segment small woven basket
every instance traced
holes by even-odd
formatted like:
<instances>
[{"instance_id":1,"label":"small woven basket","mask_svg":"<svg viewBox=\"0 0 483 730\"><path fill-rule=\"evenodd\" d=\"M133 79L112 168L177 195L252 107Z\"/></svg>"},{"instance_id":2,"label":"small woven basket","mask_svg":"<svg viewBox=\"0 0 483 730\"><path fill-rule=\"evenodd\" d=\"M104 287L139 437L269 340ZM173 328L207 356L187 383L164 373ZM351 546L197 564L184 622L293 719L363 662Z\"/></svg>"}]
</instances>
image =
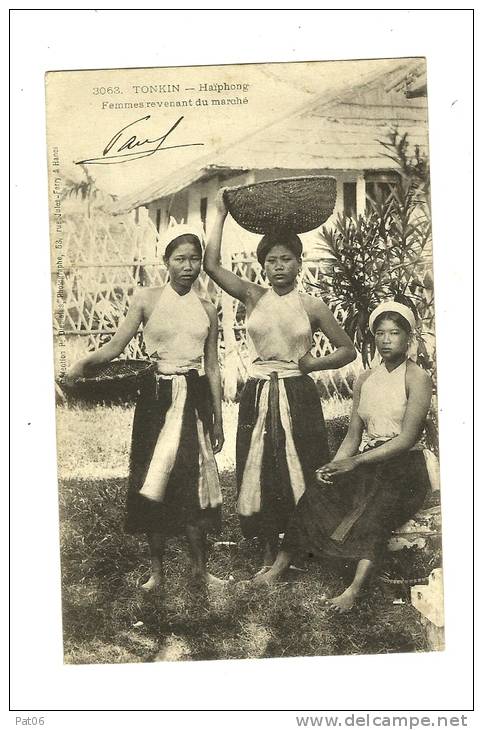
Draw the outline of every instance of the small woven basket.
<instances>
[{"instance_id":1,"label":"small woven basket","mask_svg":"<svg viewBox=\"0 0 483 730\"><path fill-rule=\"evenodd\" d=\"M110 398L129 397L133 395L143 380L155 367L155 363L148 360L124 359L112 361L88 370L88 374L84 377L77 379L73 385L67 385L61 378L58 382L61 388L71 397L91 400L109 400Z\"/></svg>"},{"instance_id":2,"label":"small woven basket","mask_svg":"<svg viewBox=\"0 0 483 730\"><path fill-rule=\"evenodd\" d=\"M260 234L282 232L302 233L316 229L326 221L333 211L336 199L336 178L324 176L308 176L302 177L284 178L235 187L227 188L224 193L225 202L230 213L237 223L250 232Z\"/></svg>"},{"instance_id":3,"label":"small woven basket","mask_svg":"<svg viewBox=\"0 0 483 730\"><path fill-rule=\"evenodd\" d=\"M406 586L410 587L416 585L426 585L430 582L428 576L415 577L401 578L393 578L387 574L379 575L379 580L387 585L400 586Z\"/></svg>"},{"instance_id":4,"label":"small woven basket","mask_svg":"<svg viewBox=\"0 0 483 730\"><path fill-rule=\"evenodd\" d=\"M108 382L124 380L137 380L145 375L154 368L154 363L147 360L126 359L122 360L115 360L97 367L92 368L93 374L79 379L78 384L87 384L103 382Z\"/></svg>"}]
</instances>

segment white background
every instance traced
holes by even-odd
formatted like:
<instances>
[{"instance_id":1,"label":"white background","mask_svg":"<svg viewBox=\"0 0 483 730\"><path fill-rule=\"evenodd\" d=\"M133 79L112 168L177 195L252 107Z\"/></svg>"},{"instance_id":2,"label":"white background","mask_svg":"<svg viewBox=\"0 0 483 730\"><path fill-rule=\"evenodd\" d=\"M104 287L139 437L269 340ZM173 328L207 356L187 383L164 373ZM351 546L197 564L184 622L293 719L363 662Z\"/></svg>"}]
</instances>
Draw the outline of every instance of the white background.
<instances>
[{"instance_id":1,"label":"white background","mask_svg":"<svg viewBox=\"0 0 483 730\"><path fill-rule=\"evenodd\" d=\"M471 448L472 188L472 18L470 10L371 10L163 11L13 10L12 25L12 235L11 246L12 296L12 636L12 712L7 720L14 727L15 716L46 715L46 728L114 727L202 727L231 725L234 729L253 721L256 727L296 727L294 714L340 711L452 710L459 715L472 704L472 543L471 520L472 486ZM52 345L51 322L44 95L44 74L47 70L415 56L428 58L430 138L436 290L444 540L446 652L434 654L112 666L63 666L62 659ZM181 708L219 710L293 710L279 715L173 714L172 718L155 713L60 713L47 710L152 710Z\"/></svg>"}]
</instances>

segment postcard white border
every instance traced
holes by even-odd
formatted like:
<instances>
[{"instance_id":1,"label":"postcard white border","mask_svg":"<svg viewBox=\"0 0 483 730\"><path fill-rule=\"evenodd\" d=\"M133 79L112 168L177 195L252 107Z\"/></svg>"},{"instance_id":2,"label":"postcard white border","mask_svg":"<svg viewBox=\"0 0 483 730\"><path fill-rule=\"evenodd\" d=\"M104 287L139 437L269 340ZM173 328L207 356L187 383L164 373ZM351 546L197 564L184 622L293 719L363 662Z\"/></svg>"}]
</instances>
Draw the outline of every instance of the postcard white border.
<instances>
[{"instance_id":1,"label":"postcard white border","mask_svg":"<svg viewBox=\"0 0 483 730\"><path fill-rule=\"evenodd\" d=\"M444 10L292 10L126 11L116 10L16 10L12 16L12 244L12 441L12 704L16 714L43 714L49 717L48 727L59 727L60 714L46 710L146 709L289 709L298 714L328 710L464 710L472 706L471 541L471 332L472 227L471 212L472 19L470 11ZM54 408L51 324L44 93L44 71L62 69L197 65L250 62L421 56L428 58L430 124L443 492L445 601L448 645L444 653L257 661L75 667L62 665ZM98 714L103 727L128 728L135 719L126 711L120 715ZM264 714L267 727L295 727L295 720L288 721ZM69 713L69 728L85 727L91 718ZM135 722L159 728L161 720L148 714ZM191 717L197 727L208 727L208 713ZM251 718L230 717L231 727L240 727Z\"/></svg>"}]
</instances>

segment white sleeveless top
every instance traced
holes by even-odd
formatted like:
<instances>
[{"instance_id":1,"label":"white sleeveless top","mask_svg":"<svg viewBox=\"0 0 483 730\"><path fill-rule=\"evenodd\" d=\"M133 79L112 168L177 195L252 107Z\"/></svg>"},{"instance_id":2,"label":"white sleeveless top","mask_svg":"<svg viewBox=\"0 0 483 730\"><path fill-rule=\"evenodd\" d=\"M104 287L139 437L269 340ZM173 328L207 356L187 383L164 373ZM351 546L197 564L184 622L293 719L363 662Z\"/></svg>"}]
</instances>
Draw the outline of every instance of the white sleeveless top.
<instances>
[{"instance_id":1,"label":"white sleeveless top","mask_svg":"<svg viewBox=\"0 0 483 730\"><path fill-rule=\"evenodd\" d=\"M301 295L296 289L281 297L269 288L266 293L261 296L247 320L247 330L249 337L249 350L251 366L250 373L251 377L263 377L269 375L269 371L278 371L280 376L301 375L297 361L312 348L312 333L310 321L303 304Z\"/></svg>"},{"instance_id":2,"label":"white sleeveless top","mask_svg":"<svg viewBox=\"0 0 483 730\"><path fill-rule=\"evenodd\" d=\"M388 440L400 434L402 430L402 425L407 406L406 381L407 360L389 373L384 364L377 366L362 385L358 409L358 413L365 425L366 431L364 442L369 445L375 442Z\"/></svg>"},{"instance_id":3,"label":"white sleeveless top","mask_svg":"<svg viewBox=\"0 0 483 730\"><path fill-rule=\"evenodd\" d=\"M162 367L162 372L181 373L186 372L191 369L201 370L205 342L209 331L210 320L197 294L192 290L181 297L168 283L163 289L151 315L143 330L143 336L147 353L151 358L159 360Z\"/></svg>"}]
</instances>

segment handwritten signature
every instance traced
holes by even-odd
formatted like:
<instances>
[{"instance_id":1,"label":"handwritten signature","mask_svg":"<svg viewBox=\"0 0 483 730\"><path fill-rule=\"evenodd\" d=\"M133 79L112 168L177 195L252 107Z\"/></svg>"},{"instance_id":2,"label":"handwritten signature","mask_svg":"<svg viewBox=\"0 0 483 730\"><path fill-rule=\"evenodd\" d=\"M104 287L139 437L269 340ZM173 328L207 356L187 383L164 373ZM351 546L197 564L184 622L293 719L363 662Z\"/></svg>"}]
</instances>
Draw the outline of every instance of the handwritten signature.
<instances>
[{"instance_id":1,"label":"handwritten signature","mask_svg":"<svg viewBox=\"0 0 483 730\"><path fill-rule=\"evenodd\" d=\"M168 138L180 124L185 117L182 116L172 125L168 131L157 138L153 139L143 138L133 135L126 139L126 136L132 132L125 132L135 125L150 119L152 115L147 115L128 124L113 135L103 150L101 157L95 157L78 161L74 164L119 164L148 157L158 152L177 148L197 146L203 146L204 143L193 143L177 144L166 146L164 144ZM146 145L152 146L142 150L138 149Z\"/></svg>"}]
</instances>

